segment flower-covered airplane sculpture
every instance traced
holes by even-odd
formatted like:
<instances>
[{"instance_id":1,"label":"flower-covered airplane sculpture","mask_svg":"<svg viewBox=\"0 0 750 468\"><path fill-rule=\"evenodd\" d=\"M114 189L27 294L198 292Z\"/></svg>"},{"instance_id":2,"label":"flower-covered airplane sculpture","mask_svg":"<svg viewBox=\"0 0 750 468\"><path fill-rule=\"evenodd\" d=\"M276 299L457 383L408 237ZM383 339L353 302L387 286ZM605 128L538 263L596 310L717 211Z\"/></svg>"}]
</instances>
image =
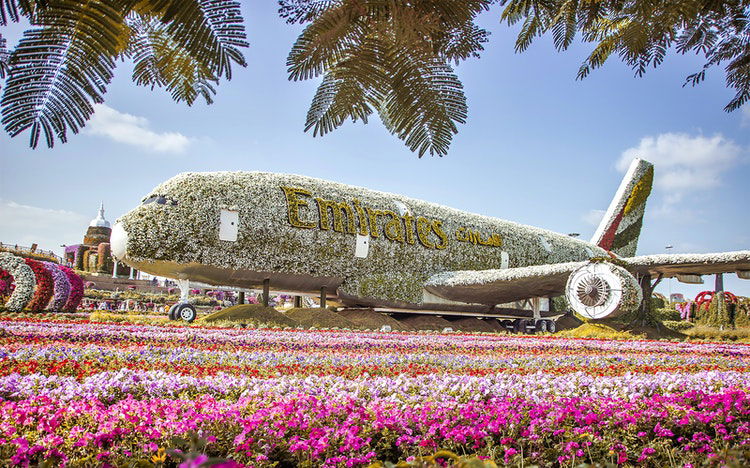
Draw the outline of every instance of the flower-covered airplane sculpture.
<instances>
[{"instance_id":1,"label":"flower-covered airplane sculpture","mask_svg":"<svg viewBox=\"0 0 750 468\"><path fill-rule=\"evenodd\" d=\"M242 288L257 288L264 284L278 290L329 295L349 306L418 312L434 311L492 314L501 303L564 294L575 311L594 320L636 309L642 300L641 286L652 276L679 277L689 282L706 273L737 272L740 277L750 278L750 251L711 254L634 256L653 179L653 165L637 159L631 165L591 242L506 220L478 215L407 197L296 175L256 172L182 173L157 186L142 204L119 219L112 230L112 253L120 260L140 270L160 276ZM196 311L187 304L180 304L182 318L193 319ZM549 321L537 320L537 326L546 327ZM541 319L537 306L533 317Z\"/></svg>"}]
</instances>

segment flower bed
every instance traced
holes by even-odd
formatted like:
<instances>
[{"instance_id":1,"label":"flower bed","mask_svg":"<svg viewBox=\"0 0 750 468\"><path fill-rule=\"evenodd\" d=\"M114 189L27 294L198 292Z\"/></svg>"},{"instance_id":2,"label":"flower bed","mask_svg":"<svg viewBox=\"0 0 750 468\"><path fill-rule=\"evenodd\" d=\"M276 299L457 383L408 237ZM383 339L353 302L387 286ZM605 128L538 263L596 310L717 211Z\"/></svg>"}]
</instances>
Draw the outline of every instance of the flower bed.
<instances>
[{"instance_id":1,"label":"flower bed","mask_svg":"<svg viewBox=\"0 0 750 468\"><path fill-rule=\"evenodd\" d=\"M204 455L234 460L238 465L365 466L377 460L394 462L445 449L487 457L502 465L576 466L580 463L648 464L652 466L699 465L709 459L719 464L750 443L750 347L745 344L591 340L491 335L235 329L141 326L80 321L0 320L0 460L19 465L35 465L43 459L68 466L123 465L136 461L149 463L167 448L189 449L173 439L196 434L205 441Z\"/></svg>"}]
</instances>

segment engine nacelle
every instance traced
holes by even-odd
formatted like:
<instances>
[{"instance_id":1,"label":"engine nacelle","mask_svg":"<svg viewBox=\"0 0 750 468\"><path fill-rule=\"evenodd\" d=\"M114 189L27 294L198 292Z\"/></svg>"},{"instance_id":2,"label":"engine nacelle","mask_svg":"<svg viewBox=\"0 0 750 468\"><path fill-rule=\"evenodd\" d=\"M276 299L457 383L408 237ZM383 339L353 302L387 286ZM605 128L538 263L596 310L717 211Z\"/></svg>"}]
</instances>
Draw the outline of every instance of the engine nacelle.
<instances>
[{"instance_id":1,"label":"engine nacelle","mask_svg":"<svg viewBox=\"0 0 750 468\"><path fill-rule=\"evenodd\" d=\"M565 292L566 298L575 312L587 318L594 319L602 319L608 317L614 317L635 310L639 307L643 298L641 288L633 275L623 268L608 262L601 262L588 264L572 272L568 279Z\"/></svg>"}]
</instances>

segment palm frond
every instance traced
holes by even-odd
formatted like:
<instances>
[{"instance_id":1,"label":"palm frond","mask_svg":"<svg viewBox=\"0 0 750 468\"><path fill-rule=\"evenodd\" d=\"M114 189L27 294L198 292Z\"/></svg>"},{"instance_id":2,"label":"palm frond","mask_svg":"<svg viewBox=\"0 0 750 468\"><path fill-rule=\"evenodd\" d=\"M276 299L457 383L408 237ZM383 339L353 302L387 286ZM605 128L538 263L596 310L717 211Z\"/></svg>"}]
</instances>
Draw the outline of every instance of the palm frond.
<instances>
[{"instance_id":1,"label":"palm frond","mask_svg":"<svg viewBox=\"0 0 750 468\"><path fill-rule=\"evenodd\" d=\"M288 24L303 24L311 21L325 11L339 5L341 0L279 0L279 14L281 18L285 19Z\"/></svg>"},{"instance_id":2,"label":"palm frond","mask_svg":"<svg viewBox=\"0 0 750 468\"><path fill-rule=\"evenodd\" d=\"M136 3L134 11L142 15L158 17L167 27L166 31L178 46L188 52L197 62L208 65L215 77L231 79L233 62L245 68L246 62L240 48L248 47L239 3L232 0L155 0L153 1Z\"/></svg>"},{"instance_id":3,"label":"palm frond","mask_svg":"<svg viewBox=\"0 0 750 468\"><path fill-rule=\"evenodd\" d=\"M374 112L365 97L366 89L351 76L347 76L341 79L334 78L331 74L327 74L318 88L307 115L305 131L313 129L313 136L322 136L338 127L350 118L355 122L360 119L366 124L368 117Z\"/></svg>"},{"instance_id":4,"label":"palm frond","mask_svg":"<svg viewBox=\"0 0 750 468\"><path fill-rule=\"evenodd\" d=\"M200 63L186 50L172 40L165 25L158 21L137 17L129 22L132 31L130 45L126 54L134 60L133 80L137 85L154 87L165 87L176 102L184 101L191 106L198 96L203 96L207 104L211 104L216 91L214 86L218 83L218 78L213 74L208 65Z\"/></svg>"},{"instance_id":5,"label":"palm frond","mask_svg":"<svg viewBox=\"0 0 750 468\"><path fill-rule=\"evenodd\" d=\"M37 8L42 8L46 7L48 2L45 0L0 0L0 26L4 26L11 22L18 22L22 16L30 17Z\"/></svg>"},{"instance_id":6,"label":"palm frond","mask_svg":"<svg viewBox=\"0 0 750 468\"><path fill-rule=\"evenodd\" d=\"M305 131L312 129L315 136L328 133L349 119L365 121L375 109L389 131L404 141L409 148L421 156L428 153L441 156L446 154L458 124L465 121L467 113L466 102L461 83L448 63L478 57L489 34L474 23L477 15L488 8L495 0L452 0L407 2L384 0L341 0L329 2L288 0L280 2L291 19L310 22L294 44L287 61L290 80L301 80L323 75L323 80L316 93L309 111Z\"/></svg>"},{"instance_id":7,"label":"palm frond","mask_svg":"<svg viewBox=\"0 0 750 468\"><path fill-rule=\"evenodd\" d=\"M363 40L367 33L367 28L371 23L370 19L361 11L357 11L341 6L324 12L311 24L305 28L292 47L287 60L289 79L295 81L309 79L323 74L326 69L347 58L352 49Z\"/></svg>"},{"instance_id":8,"label":"palm frond","mask_svg":"<svg viewBox=\"0 0 750 468\"><path fill-rule=\"evenodd\" d=\"M7 43L5 38L0 33L0 78L4 79L9 73L9 66L10 52L7 50L6 45Z\"/></svg>"},{"instance_id":9,"label":"palm frond","mask_svg":"<svg viewBox=\"0 0 750 468\"><path fill-rule=\"evenodd\" d=\"M81 3L73 0L60 0L52 6L42 9L36 14L35 20L44 27L27 30L10 57L10 72L2 98L2 123L9 134L13 137L30 128L30 146L36 147L42 132L49 147L53 147L55 138L66 141L68 129L76 134L93 112L92 103L103 102L102 96L111 80L117 54L121 51L124 20L120 11L102 2Z\"/></svg>"},{"instance_id":10,"label":"palm frond","mask_svg":"<svg viewBox=\"0 0 750 468\"><path fill-rule=\"evenodd\" d=\"M394 49L390 54L394 72L391 77L389 93L385 97L378 109L382 120L386 127L421 157L428 152L432 155L442 156L447 154L453 135L457 133L456 123L464 123L467 116L466 99L460 82L450 66L437 60L421 61L415 60L402 50Z\"/></svg>"}]
</instances>

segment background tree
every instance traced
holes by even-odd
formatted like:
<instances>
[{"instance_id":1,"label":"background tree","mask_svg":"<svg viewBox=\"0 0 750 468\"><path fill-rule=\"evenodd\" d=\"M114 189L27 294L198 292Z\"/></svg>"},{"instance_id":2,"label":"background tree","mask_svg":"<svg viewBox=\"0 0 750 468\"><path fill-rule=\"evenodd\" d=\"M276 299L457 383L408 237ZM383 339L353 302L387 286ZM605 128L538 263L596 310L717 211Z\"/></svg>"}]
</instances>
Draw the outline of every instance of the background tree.
<instances>
[{"instance_id":1,"label":"background tree","mask_svg":"<svg viewBox=\"0 0 750 468\"><path fill-rule=\"evenodd\" d=\"M247 66L240 49L247 46L243 23L238 3L230 0L113 0L90 2L71 0L0 0L0 26L26 18L33 27L24 33L16 48L8 52L0 35L0 77L7 78L0 103L2 110L2 123L11 137L30 129L30 146L36 147L42 133L51 148L56 138L65 143L68 130L77 133L93 113L93 104L103 102L103 95L112 79L117 60L127 58L134 60L133 80L139 85L165 88L177 102L185 101L189 106L200 96L210 103L220 78L231 79L232 63Z\"/></svg>"}]
</instances>

